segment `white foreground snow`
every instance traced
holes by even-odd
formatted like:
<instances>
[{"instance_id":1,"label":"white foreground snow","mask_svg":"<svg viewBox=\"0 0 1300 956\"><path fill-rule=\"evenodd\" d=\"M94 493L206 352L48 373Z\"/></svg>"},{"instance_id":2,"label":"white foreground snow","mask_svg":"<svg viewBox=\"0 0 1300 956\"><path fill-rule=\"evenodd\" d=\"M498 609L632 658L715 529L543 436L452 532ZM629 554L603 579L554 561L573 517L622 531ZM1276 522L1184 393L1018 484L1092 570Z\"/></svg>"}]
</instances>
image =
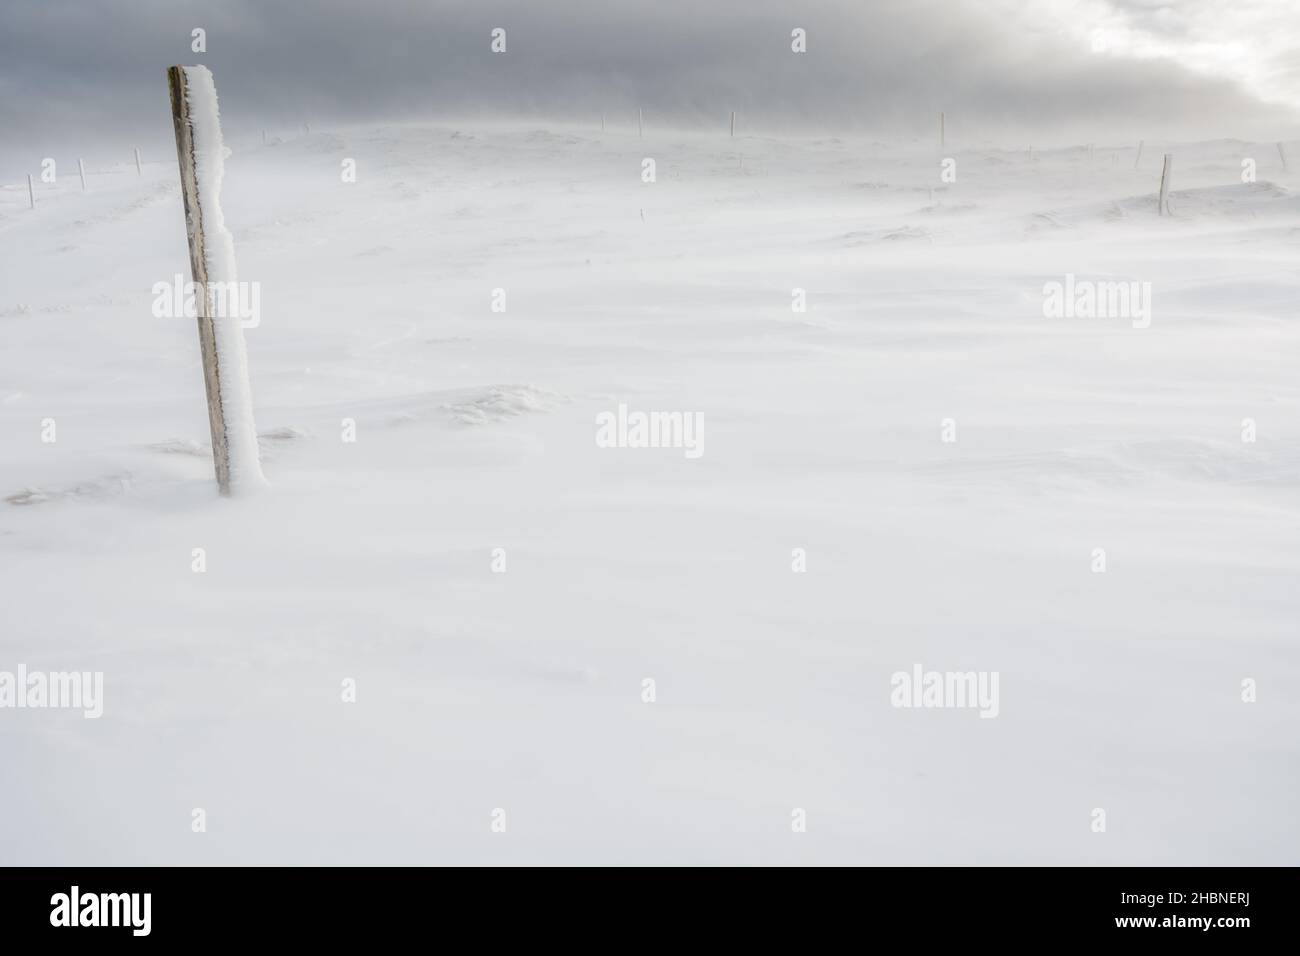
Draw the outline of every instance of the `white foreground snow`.
<instances>
[{"instance_id":1,"label":"white foreground snow","mask_svg":"<svg viewBox=\"0 0 1300 956\"><path fill-rule=\"evenodd\" d=\"M269 492L245 499L216 498L193 320L151 318L150 286L186 268L186 245L174 162L128 170L88 161L92 192L65 178L27 211L24 183L0 188L0 500L0 669L103 671L103 713L0 709L0 863L1297 863L1300 839L1293 806L1300 777L1300 316L1300 202L1270 143L1147 144L1141 169L1106 150L957 150L958 183L940 188L933 150L835 139L789 141L614 130L390 127L236 140L221 190L244 278L262 282L262 324L246 334ZM1000 713L891 708L890 675L914 667L999 673ZM1043 317L1043 285L1066 276L1151 282L1153 321ZM701 414L705 452L596 447L596 416L619 407ZM1172 218L1154 212L1162 151L1176 154ZM1241 158L1257 158L1260 183L1240 184ZM656 158L658 182L641 183L642 158ZM357 159L358 183L339 181L346 157ZM792 289L807 290L808 312L791 312ZM806 549L807 573L791 573L793 549ZM206 810L207 833L191 832L192 809ZM793 809L807 811L807 833L791 832ZM1091 832L1093 808L1106 810L1107 832Z\"/></svg>"}]
</instances>

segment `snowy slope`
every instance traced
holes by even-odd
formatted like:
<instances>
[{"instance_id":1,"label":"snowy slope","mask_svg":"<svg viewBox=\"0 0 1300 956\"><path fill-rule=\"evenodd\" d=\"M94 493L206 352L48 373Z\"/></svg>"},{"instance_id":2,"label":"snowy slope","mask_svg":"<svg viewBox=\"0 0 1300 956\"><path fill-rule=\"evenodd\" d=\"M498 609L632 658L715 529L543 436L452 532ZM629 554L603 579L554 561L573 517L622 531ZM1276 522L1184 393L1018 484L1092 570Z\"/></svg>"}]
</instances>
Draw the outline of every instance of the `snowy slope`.
<instances>
[{"instance_id":1,"label":"snowy slope","mask_svg":"<svg viewBox=\"0 0 1300 956\"><path fill-rule=\"evenodd\" d=\"M956 184L940 184L938 152L915 145L557 128L388 126L230 142L221 199L243 279L261 282L262 323L245 333L268 492L243 501L215 497L194 321L151 315L152 285L188 268L175 162L93 166L83 195L71 161L28 211L25 182L0 191L0 665L104 671L104 713L0 710L0 862L66 864L291 862L956 863L1296 863L1300 844L1293 808L1300 767L1300 379L1300 184L1266 143L1147 144L1139 170L1131 149L960 150ZM890 707L890 674L923 667L1000 672L1000 715ZM1043 284L1066 275L1151 282L1153 320L1043 318ZM703 415L704 452L596 447L595 416L618 405ZM1176 154L1172 218L1154 214L1161 151ZM1241 158L1257 157L1259 183L1240 183ZM642 158L656 158L658 182L641 182ZM207 833L190 832L194 807L207 811ZM807 833L791 832L792 809L807 810ZM1107 832L1090 832L1092 809L1106 809ZM356 159L357 183L340 182L343 159ZM806 289L808 312L791 311L793 288ZM807 573L791 573L794 548L806 549ZM1258 681L1258 702L1241 702L1245 678Z\"/></svg>"}]
</instances>

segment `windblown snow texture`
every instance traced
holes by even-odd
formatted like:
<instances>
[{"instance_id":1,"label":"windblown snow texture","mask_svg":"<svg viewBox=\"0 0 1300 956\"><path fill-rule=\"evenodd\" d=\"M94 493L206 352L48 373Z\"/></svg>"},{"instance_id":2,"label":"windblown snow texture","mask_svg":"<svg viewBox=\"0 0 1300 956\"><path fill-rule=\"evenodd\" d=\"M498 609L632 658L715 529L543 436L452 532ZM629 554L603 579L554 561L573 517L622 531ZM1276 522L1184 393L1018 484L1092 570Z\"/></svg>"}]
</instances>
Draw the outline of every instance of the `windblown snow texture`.
<instances>
[{"instance_id":1,"label":"windblown snow texture","mask_svg":"<svg viewBox=\"0 0 1300 956\"><path fill-rule=\"evenodd\" d=\"M941 184L933 144L761 135L720 117L710 133L636 127L635 109L581 126L491 123L284 127L238 133L221 71L230 145L221 200L239 246L240 267L277 305L249 335L263 455L275 487L215 507L193 323L150 314L149 288L174 274L186 247L176 166L89 144L85 194L75 174L39 188L35 212L16 177L0 194L0 668L104 672L104 718L31 710L0 712L0 863L58 865L547 863L1293 865L1300 856L1295 797L1300 756L1300 388L1300 167L1283 168L1274 142L1168 142L1054 149L965 146L948 125L958 181ZM891 674L925 669L999 673L1000 713L893 707ZM596 417L619 407L703 415L705 451L598 446ZM1151 320L1044 314L1045 283L1150 281ZM1163 153L1175 154L1171 216L1155 211ZM209 833L190 831L191 807L207 809ZM640 181L644 157L659 159L658 183ZM508 811L509 833L490 832L495 807ZM1241 182L1243 157L1258 160L1259 181ZM58 442L39 440L44 418L57 419ZM1092 808L1106 809L1108 832L1090 830ZM792 808L807 810L807 832L791 832ZM339 182L344 159L357 159L357 182Z\"/></svg>"}]
</instances>

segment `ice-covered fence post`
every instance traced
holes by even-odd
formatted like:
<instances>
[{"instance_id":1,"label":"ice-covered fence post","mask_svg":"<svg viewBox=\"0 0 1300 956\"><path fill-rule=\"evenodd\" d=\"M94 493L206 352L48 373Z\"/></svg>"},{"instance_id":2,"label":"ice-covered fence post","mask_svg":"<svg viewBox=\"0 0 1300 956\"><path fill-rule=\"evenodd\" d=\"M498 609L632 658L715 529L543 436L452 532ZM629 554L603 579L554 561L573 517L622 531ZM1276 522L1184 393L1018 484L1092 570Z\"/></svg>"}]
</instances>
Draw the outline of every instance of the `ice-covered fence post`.
<instances>
[{"instance_id":1,"label":"ice-covered fence post","mask_svg":"<svg viewBox=\"0 0 1300 956\"><path fill-rule=\"evenodd\" d=\"M29 195L29 203L31 209L35 209L36 202L35 198L33 180L31 174L27 174L27 180Z\"/></svg>"},{"instance_id":2,"label":"ice-covered fence post","mask_svg":"<svg viewBox=\"0 0 1300 956\"><path fill-rule=\"evenodd\" d=\"M945 112L940 112L940 141L941 149L945 148L946 138L946 119Z\"/></svg>"},{"instance_id":3,"label":"ice-covered fence post","mask_svg":"<svg viewBox=\"0 0 1300 956\"><path fill-rule=\"evenodd\" d=\"M1284 171L1287 171L1287 159L1283 143L1279 142L1277 145Z\"/></svg>"},{"instance_id":4,"label":"ice-covered fence post","mask_svg":"<svg viewBox=\"0 0 1300 956\"><path fill-rule=\"evenodd\" d=\"M643 113L642 108L638 107L638 134L640 138L643 138Z\"/></svg>"},{"instance_id":5,"label":"ice-covered fence post","mask_svg":"<svg viewBox=\"0 0 1300 956\"><path fill-rule=\"evenodd\" d=\"M134 148L134 157L138 175L142 175L141 158L139 147Z\"/></svg>"},{"instance_id":6,"label":"ice-covered fence post","mask_svg":"<svg viewBox=\"0 0 1300 956\"><path fill-rule=\"evenodd\" d=\"M730 136L734 139L735 131L735 126L736 114L734 110L732 110L730 116Z\"/></svg>"},{"instance_id":7,"label":"ice-covered fence post","mask_svg":"<svg viewBox=\"0 0 1300 956\"><path fill-rule=\"evenodd\" d=\"M82 190L86 192L86 185L84 165L84 161L79 158L78 162L79 172Z\"/></svg>"},{"instance_id":8,"label":"ice-covered fence post","mask_svg":"<svg viewBox=\"0 0 1300 956\"><path fill-rule=\"evenodd\" d=\"M225 226L219 198L224 166L224 148L220 128L217 98L211 72L204 66L173 66L167 69L193 280L196 287L195 303L216 476L220 493L227 496L235 489L262 484L241 318L230 305L243 297L228 292L221 298L224 308L218 309L215 287L237 288L232 238Z\"/></svg>"},{"instance_id":9,"label":"ice-covered fence post","mask_svg":"<svg viewBox=\"0 0 1300 956\"><path fill-rule=\"evenodd\" d=\"M1163 216L1169 214L1168 195L1171 183L1172 159L1172 154L1164 154L1162 173L1159 191L1158 201L1159 215Z\"/></svg>"},{"instance_id":10,"label":"ice-covered fence post","mask_svg":"<svg viewBox=\"0 0 1300 956\"><path fill-rule=\"evenodd\" d=\"M1137 151L1134 168L1137 169L1140 162L1144 145L1144 140L1140 140L1139 145Z\"/></svg>"},{"instance_id":11,"label":"ice-covered fence post","mask_svg":"<svg viewBox=\"0 0 1300 956\"><path fill-rule=\"evenodd\" d=\"M605 114L603 111L601 114L601 129L602 133L605 132L606 128Z\"/></svg>"}]
</instances>

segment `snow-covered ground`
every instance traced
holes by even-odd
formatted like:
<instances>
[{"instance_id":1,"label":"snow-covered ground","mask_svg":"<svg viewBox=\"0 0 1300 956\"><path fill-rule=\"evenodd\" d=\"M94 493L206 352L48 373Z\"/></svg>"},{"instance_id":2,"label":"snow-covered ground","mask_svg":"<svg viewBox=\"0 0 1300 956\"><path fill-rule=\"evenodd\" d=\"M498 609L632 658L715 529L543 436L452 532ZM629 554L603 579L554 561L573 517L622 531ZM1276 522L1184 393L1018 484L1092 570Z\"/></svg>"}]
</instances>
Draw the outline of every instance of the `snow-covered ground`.
<instances>
[{"instance_id":1,"label":"snow-covered ground","mask_svg":"<svg viewBox=\"0 0 1300 956\"><path fill-rule=\"evenodd\" d=\"M90 191L82 194L73 157L28 210L25 181L0 187L0 500L0 670L103 671L103 712L0 709L0 863L1291 863L1300 859L1295 803L1300 764L1300 148L1287 174L1272 143L1148 144L1136 170L1133 145L1047 150L949 148L958 180L940 183L940 151L918 144L522 126L339 129L234 140L222 191L242 279L261 283L261 325L245 332L268 490L228 500L216 497L194 320L152 316L153 285L189 271L176 161L88 165ZM891 707L891 674L924 669L999 673L999 714ZM1044 318L1044 284L1066 276L1151 283L1150 327L1121 318ZM701 415L703 452L597 447L595 417L618 407ZM1154 200L1162 152L1174 153L1173 216L1158 218ZM1240 183L1245 157L1257 160L1258 183ZM642 158L656 159L657 183L642 182ZM341 182L343 159L356 159L357 182Z\"/></svg>"}]
</instances>

